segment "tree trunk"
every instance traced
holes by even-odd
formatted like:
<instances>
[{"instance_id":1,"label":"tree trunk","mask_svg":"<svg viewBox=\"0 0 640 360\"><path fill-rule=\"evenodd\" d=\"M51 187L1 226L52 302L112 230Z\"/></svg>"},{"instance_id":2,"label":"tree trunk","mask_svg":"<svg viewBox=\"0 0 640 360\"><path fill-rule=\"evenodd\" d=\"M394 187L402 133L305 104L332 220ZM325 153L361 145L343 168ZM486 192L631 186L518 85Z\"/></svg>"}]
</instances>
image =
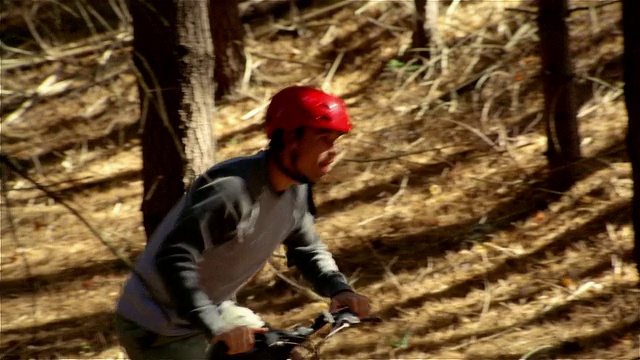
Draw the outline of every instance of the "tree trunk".
<instances>
[{"instance_id":1,"label":"tree trunk","mask_svg":"<svg viewBox=\"0 0 640 360\"><path fill-rule=\"evenodd\" d=\"M141 136L143 165L142 174L144 191L141 209L146 234L148 239L162 219L184 192L186 183L197 173L213 163L213 143L211 125L213 106L213 57L206 2L177 0L149 2L144 0L132 0L130 6L134 29L134 63L138 76L141 110Z\"/></svg>"},{"instance_id":2,"label":"tree trunk","mask_svg":"<svg viewBox=\"0 0 640 360\"><path fill-rule=\"evenodd\" d=\"M214 47L216 52L215 61L214 79L216 84L215 97L219 99L226 95L230 95L235 89L242 79L244 73L245 67L244 40L245 32L241 19L237 0L230 0L226 1L212 0L209 7L211 27Z\"/></svg>"},{"instance_id":3,"label":"tree trunk","mask_svg":"<svg viewBox=\"0 0 640 360\"><path fill-rule=\"evenodd\" d=\"M429 49L432 41L435 18L437 14L427 10L428 4L427 0L414 0L415 7L414 20L414 27L412 37L412 43L411 48L421 50L414 50L426 57L429 57L431 53ZM437 1L435 7L431 7L431 10L437 10ZM429 21L429 17L431 17L431 21Z\"/></svg>"},{"instance_id":4,"label":"tree trunk","mask_svg":"<svg viewBox=\"0 0 640 360\"><path fill-rule=\"evenodd\" d=\"M634 257L637 269L640 275L640 21L640 3L636 0L622 0L623 15L624 53L624 91L628 117L627 147L632 167L633 187L634 193L632 201L632 215L634 230Z\"/></svg>"},{"instance_id":5,"label":"tree trunk","mask_svg":"<svg viewBox=\"0 0 640 360\"><path fill-rule=\"evenodd\" d=\"M550 185L554 190L563 191L570 187L575 181L577 177L576 161L581 158L580 139L576 117L576 106L574 95L573 75L569 51L569 41L568 28L564 19L569 15L567 0L538 0L538 29L540 40L540 46L544 92L545 109L543 114L546 125L548 146L546 155L550 166Z\"/></svg>"},{"instance_id":6,"label":"tree trunk","mask_svg":"<svg viewBox=\"0 0 640 360\"><path fill-rule=\"evenodd\" d=\"M240 17L245 20L249 20L272 15L278 12L282 12L290 8L290 0L264 0L260 1L244 0L240 0L238 7L240 13Z\"/></svg>"},{"instance_id":7,"label":"tree trunk","mask_svg":"<svg viewBox=\"0 0 640 360\"><path fill-rule=\"evenodd\" d=\"M206 171L214 162L215 147L212 129L212 124L214 113L214 50L208 10L211 3L228 2L215 0L207 1L196 1L174 0L178 2L178 18L179 48L187 51L180 53L181 93L181 110L179 115L186 126L186 136L184 140L186 157L188 165L185 172L185 184L190 183L197 175ZM235 9L237 15L237 5Z\"/></svg>"}]
</instances>

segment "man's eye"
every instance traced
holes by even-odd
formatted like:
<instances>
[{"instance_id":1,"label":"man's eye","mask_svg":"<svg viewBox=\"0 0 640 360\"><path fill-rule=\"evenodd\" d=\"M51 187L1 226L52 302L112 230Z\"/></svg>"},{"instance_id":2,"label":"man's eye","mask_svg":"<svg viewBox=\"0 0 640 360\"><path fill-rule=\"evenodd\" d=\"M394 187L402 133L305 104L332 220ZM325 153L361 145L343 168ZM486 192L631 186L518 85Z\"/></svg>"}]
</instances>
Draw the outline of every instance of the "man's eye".
<instances>
[{"instance_id":1,"label":"man's eye","mask_svg":"<svg viewBox=\"0 0 640 360\"><path fill-rule=\"evenodd\" d=\"M332 145L336 143L337 139L334 137L328 136L324 138L323 141L324 142Z\"/></svg>"}]
</instances>

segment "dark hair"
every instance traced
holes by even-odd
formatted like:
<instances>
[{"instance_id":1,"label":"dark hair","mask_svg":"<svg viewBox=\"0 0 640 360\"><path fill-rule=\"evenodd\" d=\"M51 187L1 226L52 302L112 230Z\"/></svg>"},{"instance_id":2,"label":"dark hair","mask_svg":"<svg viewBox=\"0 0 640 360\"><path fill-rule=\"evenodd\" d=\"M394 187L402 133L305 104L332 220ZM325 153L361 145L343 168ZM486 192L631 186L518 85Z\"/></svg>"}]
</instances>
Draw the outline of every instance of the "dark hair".
<instances>
[{"instance_id":1,"label":"dark hair","mask_svg":"<svg viewBox=\"0 0 640 360\"><path fill-rule=\"evenodd\" d=\"M271 139L269 143L269 150L277 152L281 151L285 148L284 131L283 129L276 129L273 133ZM306 127L297 127L294 131L296 138L299 139L303 136Z\"/></svg>"}]
</instances>

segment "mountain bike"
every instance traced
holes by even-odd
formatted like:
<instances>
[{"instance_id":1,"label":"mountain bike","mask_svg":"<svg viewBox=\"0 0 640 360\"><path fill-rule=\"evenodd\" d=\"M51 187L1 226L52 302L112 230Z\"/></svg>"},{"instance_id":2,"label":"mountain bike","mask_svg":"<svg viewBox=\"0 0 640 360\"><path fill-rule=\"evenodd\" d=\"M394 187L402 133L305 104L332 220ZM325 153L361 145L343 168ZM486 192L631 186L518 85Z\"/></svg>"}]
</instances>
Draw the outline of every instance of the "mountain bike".
<instances>
[{"instance_id":1,"label":"mountain bike","mask_svg":"<svg viewBox=\"0 0 640 360\"><path fill-rule=\"evenodd\" d=\"M255 342L254 349L246 353L230 355L227 354L227 346L223 342L219 342L212 346L208 351L207 359L214 360L284 360L291 359L293 350L299 348L304 348L311 353L311 359L319 359L318 350L319 345L308 345L311 336L326 326L330 324L330 331L320 340L323 342L328 338L348 328L359 326L366 323L375 323L383 321L378 317L374 316L359 318L347 309L343 309L333 313L325 311L317 316L313 323L309 326L296 326L292 330L276 329L272 329L265 333L255 334Z\"/></svg>"}]
</instances>

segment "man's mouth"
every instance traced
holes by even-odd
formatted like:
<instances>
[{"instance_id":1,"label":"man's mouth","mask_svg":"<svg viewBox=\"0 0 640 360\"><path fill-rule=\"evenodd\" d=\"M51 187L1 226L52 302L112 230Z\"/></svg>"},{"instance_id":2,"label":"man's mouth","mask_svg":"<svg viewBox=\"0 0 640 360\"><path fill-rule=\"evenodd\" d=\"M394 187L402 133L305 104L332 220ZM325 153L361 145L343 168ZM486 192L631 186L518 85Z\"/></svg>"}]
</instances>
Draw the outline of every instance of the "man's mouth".
<instances>
[{"instance_id":1,"label":"man's mouth","mask_svg":"<svg viewBox=\"0 0 640 360\"><path fill-rule=\"evenodd\" d=\"M322 171L326 173L327 172L331 169L331 165L333 164L334 159L329 159L319 162L319 166Z\"/></svg>"}]
</instances>

